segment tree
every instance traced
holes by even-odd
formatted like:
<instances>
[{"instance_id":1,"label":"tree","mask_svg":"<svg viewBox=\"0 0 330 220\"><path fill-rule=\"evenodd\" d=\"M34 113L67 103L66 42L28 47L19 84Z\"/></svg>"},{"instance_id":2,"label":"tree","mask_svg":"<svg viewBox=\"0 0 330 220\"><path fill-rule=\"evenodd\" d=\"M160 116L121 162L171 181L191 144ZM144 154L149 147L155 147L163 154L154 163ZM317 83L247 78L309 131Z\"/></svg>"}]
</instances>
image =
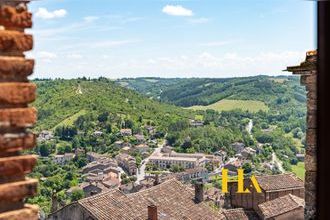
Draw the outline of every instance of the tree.
<instances>
[{"instance_id":1,"label":"tree","mask_svg":"<svg viewBox=\"0 0 330 220\"><path fill-rule=\"evenodd\" d=\"M71 201L77 201L83 198L84 198L84 191L80 189L74 189L71 194Z\"/></svg>"},{"instance_id":2,"label":"tree","mask_svg":"<svg viewBox=\"0 0 330 220\"><path fill-rule=\"evenodd\" d=\"M51 148L50 144L42 143L39 148L40 155L44 157L50 156L49 155L51 151L50 147Z\"/></svg>"},{"instance_id":3,"label":"tree","mask_svg":"<svg viewBox=\"0 0 330 220\"><path fill-rule=\"evenodd\" d=\"M108 118L109 114L109 112L104 112L98 116L98 121L101 122L106 122Z\"/></svg>"},{"instance_id":4,"label":"tree","mask_svg":"<svg viewBox=\"0 0 330 220\"><path fill-rule=\"evenodd\" d=\"M245 163L242 167L244 171L245 174L251 173L252 169L252 167L250 163Z\"/></svg>"},{"instance_id":5,"label":"tree","mask_svg":"<svg viewBox=\"0 0 330 220\"><path fill-rule=\"evenodd\" d=\"M175 164L176 165L172 165L170 168L170 171L175 173L184 171L184 168L180 166Z\"/></svg>"}]
</instances>

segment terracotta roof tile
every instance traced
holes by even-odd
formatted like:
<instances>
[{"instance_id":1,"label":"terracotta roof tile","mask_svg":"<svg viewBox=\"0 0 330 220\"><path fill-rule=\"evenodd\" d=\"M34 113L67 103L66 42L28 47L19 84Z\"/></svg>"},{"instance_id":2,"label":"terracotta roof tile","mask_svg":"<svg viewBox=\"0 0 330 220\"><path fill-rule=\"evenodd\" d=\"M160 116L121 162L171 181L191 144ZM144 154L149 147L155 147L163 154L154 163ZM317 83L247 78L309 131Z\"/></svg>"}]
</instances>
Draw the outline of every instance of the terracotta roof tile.
<instances>
[{"instance_id":1,"label":"terracotta roof tile","mask_svg":"<svg viewBox=\"0 0 330 220\"><path fill-rule=\"evenodd\" d=\"M293 195L289 194L282 197L277 198L273 200L268 201L258 205L258 206L263 217L266 219L270 218L283 214L301 207L303 208L304 206L304 201L303 199Z\"/></svg>"},{"instance_id":2,"label":"terracotta roof tile","mask_svg":"<svg viewBox=\"0 0 330 220\"><path fill-rule=\"evenodd\" d=\"M258 182L261 188L266 191L274 191L283 189L298 188L303 188L304 186L304 182L293 174L281 174L277 175L270 175L260 176L256 176Z\"/></svg>"},{"instance_id":3,"label":"terracotta roof tile","mask_svg":"<svg viewBox=\"0 0 330 220\"><path fill-rule=\"evenodd\" d=\"M253 211L249 211L245 210L242 208L237 208L235 209L231 209L223 210L223 214L224 214L226 220L258 220L259 218L255 212Z\"/></svg>"},{"instance_id":4,"label":"terracotta roof tile","mask_svg":"<svg viewBox=\"0 0 330 220\"><path fill-rule=\"evenodd\" d=\"M95 216L96 219L105 219L103 220L119 219L132 220L147 219L147 206L152 204L157 206L159 219L215 219L223 219L223 215L214 211L204 203L195 204L194 199L194 192L176 180L170 180L161 184L140 192L129 194L124 194L118 190L111 190L107 192L98 194L94 196L77 201L78 203Z\"/></svg>"}]
</instances>

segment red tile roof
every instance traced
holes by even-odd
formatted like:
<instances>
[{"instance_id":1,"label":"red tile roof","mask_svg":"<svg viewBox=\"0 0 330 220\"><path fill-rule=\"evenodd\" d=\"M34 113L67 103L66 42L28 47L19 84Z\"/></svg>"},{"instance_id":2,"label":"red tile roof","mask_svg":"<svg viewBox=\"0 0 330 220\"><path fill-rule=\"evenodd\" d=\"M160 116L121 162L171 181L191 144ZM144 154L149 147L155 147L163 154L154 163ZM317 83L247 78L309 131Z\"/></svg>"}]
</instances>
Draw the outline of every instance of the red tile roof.
<instances>
[{"instance_id":1,"label":"red tile roof","mask_svg":"<svg viewBox=\"0 0 330 220\"><path fill-rule=\"evenodd\" d=\"M293 174L281 174L277 175L272 175L256 176L258 182L261 188L266 191L274 191L286 189L301 188L305 187L304 186L304 182Z\"/></svg>"},{"instance_id":2,"label":"red tile roof","mask_svg":"<svg viewBox=\"0 0 330 220\"><path fill-rule=\"evenodd\" d=\"M268 201L258 205L261 214L264 219L268 219L297 209L297 208L304 208L304 201L303 199L293 195L289 194L282 197L277 198L273 200ZM303 213L303 209L302 210Z\"/></svg>"},{"instance_id":3,"label":"red tile roof","mask_svg":"<svg viewBox=\"0 0 330 220\"><path fill-rule=\"evenodd\" d=\"M95 219L100 219L109 220L113 219L138 220L147 219L147 206L152 204L157 206L159 219L213 219L223 219L223 215L214 211L204 203L195 204L194 199L194 195L193 191L177 181L172 179L163 183L140 192L129 194L124 194L118 190L113 190L80 200L77 202L95 216Z\"/></svg>"}]
</instances>

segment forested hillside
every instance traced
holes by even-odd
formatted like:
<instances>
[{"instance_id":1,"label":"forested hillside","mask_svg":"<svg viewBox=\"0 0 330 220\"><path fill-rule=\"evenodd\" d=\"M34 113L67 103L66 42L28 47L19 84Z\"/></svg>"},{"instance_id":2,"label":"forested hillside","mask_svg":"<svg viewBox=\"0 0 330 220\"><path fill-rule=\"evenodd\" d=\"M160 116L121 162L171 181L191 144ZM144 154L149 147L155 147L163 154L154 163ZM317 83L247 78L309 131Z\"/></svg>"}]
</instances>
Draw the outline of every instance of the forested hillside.
<instances>
[{"instance_id":1,"label":"forested hillside","mask_svg":"<svg viewBox=\"0 0 330 220\"><path fill-rule=\"evenodd\" d=\"M162 102L172 103L179 106L188 107L197 105L206 106L217 102L224 99L237 100L255 100L263 102L273 110L278 110L283 109L289 106L294 106L300 109L305 107L306 98L305 95L305 89L300 85L298 77L290 76L271 77L267 76L255 76L251 77L231 78L218 79L208 78L190 78L186 79L178 78L169 79L159 78L150 78L120 79L116 81L122 85L133 89L150 97L158 99Z\"/></svg>"},{"instance_id":2,"label":"forested hillside","mask_svg":"<svg viewBox=\"0 0 330 220\"><path fill-rule=\"evenodd\" d=\"M132 90L126 89L119 86L107 79L102 78L91 80L82 79L68 80L35 80L38 87L38 99L34 104L38 109L38 123L35 130L52 129L59 125L72 125L75 120L80 116L90 113L100 114L106 112L118 114L123 118L127 117L136 120L141 119L154 121L166 128L168 122L177 118L188 117L191 111L184 111L180 108L172 105L160 103L149 99L144 96L139 94Z\"/></svg>"}]
</instances>

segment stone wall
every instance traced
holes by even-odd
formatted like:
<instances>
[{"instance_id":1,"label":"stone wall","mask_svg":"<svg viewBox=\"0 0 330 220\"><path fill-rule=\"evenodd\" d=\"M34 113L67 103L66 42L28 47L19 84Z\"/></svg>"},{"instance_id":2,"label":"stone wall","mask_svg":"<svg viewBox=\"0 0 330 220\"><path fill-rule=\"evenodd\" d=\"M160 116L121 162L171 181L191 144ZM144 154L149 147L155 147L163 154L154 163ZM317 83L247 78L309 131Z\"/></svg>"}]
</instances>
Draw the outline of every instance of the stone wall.
<instances>
[{"instance_id":1,"label":"stone wall","mask_svg":"<svg viewBox=\"0 0 330 220\"><path fill-rule=\"evenodd\" d=\"M35 135L27 130L36 122L36 110L27 105L35 100L35 96L36 86L28 81L27 77L33 72L34 61L29 59L25 59L24 52L32 49L33 45L33 41L32 36L24 33L24 28L31 28L32 24L32 15L27 8L27 2L0 0L0 220L5 219L38 219L38 207L31 205L24 204L25 198L35 195L37 188L37 180L27 178L25 175L31 172L37 160L36 156L22 154L22 150L34 148L36 140Z\"/></svg>"},{"instance_id":2,"label":"stone wall","mask_svg":"<svg viewBox=\"0 0 330 220\"><path fill-rule=\"evenodd\" d=\"M306 86L307 96L307 120L306 141L305 164L305 219L315 219L316 209L316 188L317 156L317 140L316 136L317 122L316 118L317 112L317 56L316 51L311 51L306 53L306 60L298 66L289 67L286 69L294 74L301 75L301 84Z\"/></svg>"}]
</instances>

